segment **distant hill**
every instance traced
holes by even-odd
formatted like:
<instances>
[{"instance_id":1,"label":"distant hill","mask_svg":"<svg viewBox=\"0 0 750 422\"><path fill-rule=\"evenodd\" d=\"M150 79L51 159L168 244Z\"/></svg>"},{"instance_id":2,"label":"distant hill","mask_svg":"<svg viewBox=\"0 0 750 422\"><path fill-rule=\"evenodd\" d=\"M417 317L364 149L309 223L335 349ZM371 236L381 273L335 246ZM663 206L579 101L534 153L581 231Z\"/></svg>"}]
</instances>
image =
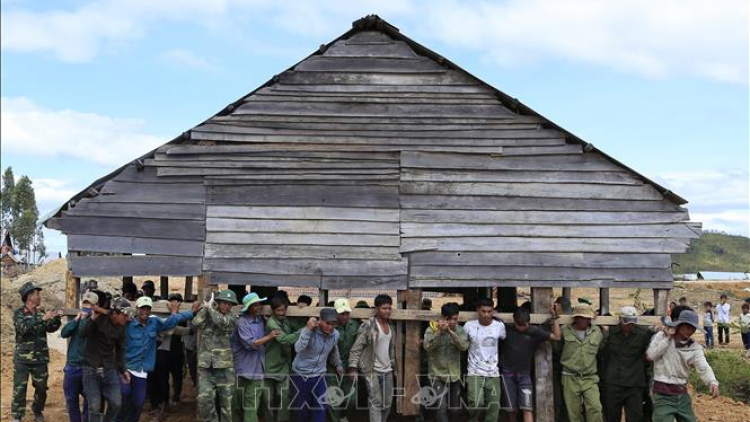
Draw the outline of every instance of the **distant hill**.
<instances>
[{"instance_id":1,"label":"distant hill","mask_svg":"<svg viewBox=\"0 0 750 422\"><path fill-rule=\"evenodd\" d=\"M750 238L747 237L714 232L704 232L703 237L692 241L687 253L672 255L673 263L678 263L673 268L673 273L679 274L703 271L750 272Z\"/></svg>"}]
</instances>

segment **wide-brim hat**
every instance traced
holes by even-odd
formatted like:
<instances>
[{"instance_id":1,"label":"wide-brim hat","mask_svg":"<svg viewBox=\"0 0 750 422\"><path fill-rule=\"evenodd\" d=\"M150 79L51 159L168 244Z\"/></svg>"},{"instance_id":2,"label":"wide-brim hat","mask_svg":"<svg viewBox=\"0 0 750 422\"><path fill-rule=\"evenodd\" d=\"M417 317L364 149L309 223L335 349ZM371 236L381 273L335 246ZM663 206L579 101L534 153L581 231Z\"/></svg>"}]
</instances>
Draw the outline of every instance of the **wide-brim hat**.
<instances>
[{"instance_id":1,"label":"wide-brim hat","mask_svg":"<svg viewBox=\"0 0 750 422\"><path fill-rule=\"evenodd\" d=\"M263 298L259 297L258 294L253 292L246 295L243 299L243 306L241 309L241 313L245 313L253 304L265 301L267 298L263 297Z\"/></svg>"},{"instance_id":2,"label":"wide-brim hat","mask_svg":"<svg viewBox=\"0 0 750 422\"><path fill-rule=\"evenodd\" d=\"M694 327L699 331L705 333L705 330L700 326L698 314L691 310L683 310L679 315L676 321L672 321L667 318L663 318L662 321L663 324L670 327L678 327L679 325L686 324L690 325Z\"/></svg>"},{"instance_id":3,"label":"wide-brim hat","mask_svg":"<svg viewBox=\"0 0 750 422\"><path fill-rule=\"evenodd\" d=\"M573 317L580 317L592 319L595 318L595 313L593 309L588 305L582 304L578 304L573 310Z\"/></svg>"}]
</instances>

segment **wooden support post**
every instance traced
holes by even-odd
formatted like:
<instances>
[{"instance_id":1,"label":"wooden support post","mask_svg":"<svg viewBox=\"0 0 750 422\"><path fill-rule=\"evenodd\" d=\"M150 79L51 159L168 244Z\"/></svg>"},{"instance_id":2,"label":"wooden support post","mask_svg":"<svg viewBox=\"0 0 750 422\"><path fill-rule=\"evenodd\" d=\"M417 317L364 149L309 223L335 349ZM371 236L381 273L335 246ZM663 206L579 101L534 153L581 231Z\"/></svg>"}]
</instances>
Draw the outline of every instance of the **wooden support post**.
<instances>
[{"instance_id":1,"label":"wooden support post","mask_svg":"<svg viewBox=\"0 0 750 422\"><path fill-rule=\"evenodd\" d=\"M66 273L66 285L65 308L78 308L81 294L81 288L80 277L73 277L73 272L69 270Z\"/></svg>"},{"instance_id":2,"label":"wooden support post","mask_svg":"<svg viewBox=\"0 0 750 422\"><path fill-rule=\"evenodd\" d=\"M654 308L656 316L662 316L667 315L668 309L670 290L668 289L653 289L654 301Z\"/></svg>"},{"instance_id":3,"label":"wooden support post","mask_svg":"<svg viewBox=\"0 0 750 422\"><path fill-rule=\"evenodd\" d=\"M160 295L161 299L166 300L169 294L169 277L167 276L160 276Z\"/></svg>"},{"instance_id":4,"label":"wooden support post","mask_svg":"<svg viewBox=\"0 0 750 422\"><path fill-rule=\"evenodd\" d=\"M535 362L534 373L536 392L535 414L537 422L553 422L555 405L554 400L553 386L552 357L552 346L550 342L544 342L538 348L535 357ZM547 313L553 302L553 288L532 288L532 309L534 313Z\"/></svg>"},{"instance_id":5,"label":"wooden support post","mask_svg":"<svg viewBox=\"0 0 750 422\"><path fill-rule=\"evenodd\" d=\"M570 287L563 287L562 290L562 296L570 301L572 297L572 288Z\"/></svg>"},{"instance_id":6,"label":"wooden support post","mask_svg":"<svg viewBox=\"0 0 750 422\"><path fill-rule=\"evenodd\" d=\"M210 293L213 288L210 284L210 272L197 277L197 300L201 301L208 300ZM200 350L201 334L201 330L199 329L196 334L196 351ZM200 416L199 410L196 405L196 420L202 420ZM200 378L200 370L196 376ZM199 378L195 380L199 383Z\"/></svg>"},{"instance_id":7,"label":"wooden support post","mask_svg":"<svg viewBox=\"0 0 750 422\"><path fill-rule=\"evenodd\" d=\"M415 415L419 414L420 410L419 405L412 402L411 398L416 396L419 392L420 388L419 382L421 363L421 355L422 349L418 343L422 336L421 329L421 323L417 321L410 321L405 323L405 327L406 331L405 336L404 365L403 377L404 381L404 387L403 402L401 408L401 413L406 416ZM406 309L421 310L422 293L421 289L411 289L407 291Z\"/></svg>"},{"instance_id":8,"label":"wooden support post","mask_svg":"<svg viewBox=\"0 0 750 422\"><path fill-rule=\"evenodd\" d=\"M326 307L328 302L328 290L324 289L319 289L318 302L318 307Z\"/></svg>"},{"instance_id":9,"label":"wooden support post","mask_svg":"<svg viewBox=\"0 0 750 422\"><path fill-rule=\"evenodd\" d=\"M191 276L186 276L185 281L184 296L184 300L187 301L192 301L193 293L193 277Z\"/></svg>"},{"instance_id":10,"label":"wooden support post","mask_svg":"<svg viewBox=\"0 0 750 422\"><path fill-rule=\"evenodd\" d=\"M404 390L404 357L405 335L404 329L405 325L405 321L397 321L395 325L396 327L396 340L397 378L394 393L397 397L396 401L397 413L401 414L403 411L405 403ZM403 309L408 297L408 291L402 290L398 290L395 304L398 309Z\"/></svg>"},{"instance_id":11,"label":"wooden support post","mask_svg":"<svg viewBox=\"0 0 750 422\"><path fill-rule=\"evenodd\" d=\"M604 316L610 313L610 288L600 288L600 301L599 305L600 311L600 315Z\"/></svg>"}]
</instances>

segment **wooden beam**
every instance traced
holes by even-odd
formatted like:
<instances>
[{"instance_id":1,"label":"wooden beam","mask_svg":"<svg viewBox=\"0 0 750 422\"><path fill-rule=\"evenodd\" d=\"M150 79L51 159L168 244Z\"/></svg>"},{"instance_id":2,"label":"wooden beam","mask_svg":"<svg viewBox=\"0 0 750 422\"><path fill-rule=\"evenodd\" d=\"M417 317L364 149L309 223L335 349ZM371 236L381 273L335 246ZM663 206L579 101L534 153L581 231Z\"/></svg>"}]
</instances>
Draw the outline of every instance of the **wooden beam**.
<instances>
[{"instance_id":1,"label":"wooden beam","mask_svg":"<svg viewBox=\"0 0 750 422\"><path fill-rule=\"evenodd\" d=\"M66 273L66 284L65 307L68 308L77 308L79 304L80 294L80 277L74 277L72 271L68 270Z\"/></svg>"},{"instance_id":2,"label":"wooden beam","mask_svg":"<svg viewBox=\"0 0 750 422\"><path fill-rule=\"evenodd\" d=\"M654 305L655 315L660 316L667 315L670 291L669 289L653 289L654 301Z\"/></svg>"},{"instance_id":3,"label":"wooden beam","mask_svg":"<svg viewBox=\"0 0 750 422\"><path fill-rule=\"evenodd\" d=\"M167 299L167 298L169 294L169 277L167 276L160 276L160 297L163 299Z\"/></svg>"},{"instance_id":4,"label":"wooden beam","mask_svg":"<svg viewBox=\"0 0 750 422\"><path fill-rule=\"evenodd\" d=\"M419 405L414 403L411 398L419 394L420 386L419 381L421 362L422 348L418 345L423 333L421 333L421 323L417 321L409 321L404 323L406 327L404 357L404 371L402 374L404 381L404 386L403 401L401 407L401 414L407 416L419 414L420 409ZM406 309L410 310L421 310L422 292L420 289L411 289L406 291L407 297Z\"/></svg>"},{"instance_id":5,"label":"wooden beam","mask_svg":"<svg viewBox=\"0 0 750 422\"><path fill-rule=\"evenodd\" d=\"M543 342L536 351L534 372L536 391L535 415L537 422L553 422L555 405L554 401L552 369L552 347L550 342ZM548 311L553 302L553 288L532 288L532 309L535 314L541 314Z\"/></svg>"},{"instance_id":6,"label":"wooden beam","mask_svg":"<svg viewBox=\"0 0 750 422\"><path fill-rule=\"evenodd\" d=\"M395 321L429 321L440 319L440 310L430 310L432 311L405 309L393 309L391 319ZM303 308L289 307L287 311L287 317L308 317L313 316L318 317L321 307L307 307ZM351 314L351 318L364 320L374 316L374 309L368 309L354 308ZM620 324L618 317L597 317L591 323L602 326L611 326ZM536 325L543 324L549 317L549 313L533 313L531 317L531 324ZM638 325L652 325L660 321L660 317L650 316L639 316ZM477 318L476 312L459 312L459 322L463 323ZM157 301L152 309L153 314L169 314L165 304ZM513 323L513 313L496 313L495 318L507 323ZM572 323L573 319L569 314L558 318L561 325ZM262 315L271 316L270 306L264 306L261 311ZM74 315L79 311L74 308L69 308L64 310L65 315ZM207 298L213 286L208 285L208 290L204 290ZM239 307L234 307L235 311L239 311ZM197 300L203 300L202 296Z\"/></svg>"}]
</instances>

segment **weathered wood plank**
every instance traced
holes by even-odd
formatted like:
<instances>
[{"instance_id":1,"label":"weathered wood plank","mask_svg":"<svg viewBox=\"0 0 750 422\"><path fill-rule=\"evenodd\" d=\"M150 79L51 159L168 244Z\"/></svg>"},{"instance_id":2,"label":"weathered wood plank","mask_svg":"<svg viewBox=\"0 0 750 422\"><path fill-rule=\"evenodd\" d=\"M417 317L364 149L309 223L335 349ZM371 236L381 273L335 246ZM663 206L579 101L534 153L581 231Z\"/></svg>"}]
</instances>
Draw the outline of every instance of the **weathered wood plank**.
<instances>
[{"instance_id":1,"label":"weathered wood plank","mask_svg":"<svg viewBox=\"0 0 750 422\"><path fill-rule=\"evenodd\" d=\"M406 122L401 119L373 119L381 122L353 122L349 119L342 118L337 121L330 118L321 118L315 121L310 118L305 118L301 121L297 120L282 119L268 120L269 116L233 115L217 116L209 120L208 123L242 125L260 128L281 129L306 129L314 130L351 132L368 131L388 131L419 132L432 131L453 132L476 131L474 132L508 130L535 130L541 127L540 122L529 121L529 119L504 119L489 123L465 123L457 124L446 121L427 124L408 119L411 122Z\"/></svg>"},{"instance_id":2,"label":"weathered wood plank","mask_svg":"<svg viewBox=\"0 0 750 422\"><path fill-rule=\"evenodd\" d=\"M621 172L622 168L617 166L597 154L567 155L543 156L538 157L514 156L509 157L504 156L477 154L478 155L433 153L405 151L401 156L401 167L408 168L449 169L484 170L510 170L569 171Z\"/></svg>"},{"instance_id":3,"label":"weathered wood plank","mask_svg":"<svg viewBox=\"0 0 750 422\"><path fill-rule=\"evenodd\" d=\"M302 234L280 233L242 233L220 232L207 232L206 239L206 243L237 244L280 245L307 245L330 246L383 246L390 247L399 246L400 242L400 237L396 235L366 235L336 234Z\"/></svg>"},{"instance_id":4,"label":"weathered wood plank","mask_svg":"<svg viewBox=\"0 0 750 422\"><path fill-rule=\"evenodd\" d=\"M175 148L168 150L166 154L157 154L155 158L159 160L177 160L181 159L198 160L247 160L268 159L268 157L293 158L315 158L361 160L400 160L399 152L376 152L372 151L354 152L335 150L288 150L281 145L275 148L259 145L220 145L211 147L196 146L199 150L193 149L186 151L189 147ZM233 151L226 151L232 148L237 148Z\"/></svg>"},{"instance_id":5,"label":"weathered wood plank","mask_svg":"<svg viewBox=\"0 0 750 422\"><path fill-rule=\"evenodd\" d=\"M499 103L492 105L421 104L417 105L407 104L371 104L339 102L335 103L305 103L276 101L272 103L268 102L247 102L238 107L233 114L293 115L329 115L352 116L416 116L435 117L439 116L468 118L477 117L484 117L496 115L505 115L512 113Z\"/></svg>"},{"instance_id":6,"label":"weathered wood plank","mask_svg":"<svg viewBox=\"0 0 750 422\"><path fill-rule=\"evenodd\" d=\"M669 268L671 264L671 256L667 254L587 253L508 253L486 252L417 252L409 255L411 266L448 266L452 265L469 267L474 265L485 266L511 266L520 267L524 266L539 267L550 266L574 268Z\"/></svg>"},{"instance_id":7,"label":"weathered wood plank","mask_svg":"<svg viewBox=\"0 0 750 422\"><path fill-rule=\"evenodd\" d=\"M192 220L172 220L137 218L79 217L68 216L61 221L63 232L68 235L94 235L172 239L203 240L205 226L202 221Z\"/></svg>"},{"instance_id":8,"label":"weathered wood plank","mask_svg":"<svg viewBox=\"0 0 750 422\"><path fill-rule=\"evenodd\" d=\"M529 171L515 170L511 171L461 170L448 170L436 171L420 169L404 169L401 174L401 181L406 182L503 182L526 183L585 183L631 185L642 185L643 182L624 172L587 172L565 171ZM508 147L503 147L503 151L507 151Z\"/></svg>"},{"instance_id":9,"label":"weathered wood plank","mask_svg":"<svg viewBox=\"0 0 750 422\"><path fill-rule=\"evenodd\" d=\"M67 235L68 245L68 249L72 251L82 251L137 254L150 254L184 256L197 256L199 257L203 255L203 241L192 241L167 239L144 238L124 236L107 236L75 235Z\"/></svg>"},{"instance_id":10,"label":"weathered wood plank","mask_svg":"<svg viewBox=\"0 0 750 422\"><path fill-rule=\"evenodd\" d=\"M392 57L415 58L419 56L403 41L395 41L390 43L372 44L348 44L344 41L339 41L329 46L325 53L326 56L347 57L363 57Z\"/></svg>"},{"instance_id":11,"label":"weathered wood plank","mask_svg":"<svg viewBox=\"0 0 750 422\"><path fill-rule=\"evenodd\" d=\"M358 145L381 146L395 145L416 146L475 146L480 147L503 146L526 146L559 145L564 144L564 137L552 137L540 131L519 131L523 137L515 138L504 138L498 137L490 139L482 139L474 138L470 139L442 138L388 137L384 138L366 137L358 137L355 132L349 136L313 136L259 135L239 133L205 132L195 131L190 133L193 140L206 140L224 142L273 143L310 144L312 143L347 145L346 150L353 150L351 146ZM448 167L451 168L478 168L465 165L461 167ZM415 165L410 167L431 167L424 165ZM609 166L610 170L620 168Z\"/></svg>"},{"instance_id":12,"label":"weathered wood plank","mask_svg":"<svg viewBox=\"0 0 750 422\"><path fill-rule=\"evenodd\" d=\"M345 260L341 259L333 260L274 259L211 259L204 262L204 269L215 271L244 272L271 274L287 274L300 275L309 274L331 276L351 275L356 276L376 276L405 275L407 271L407 260L395 261L379 261Z\"/></svg>"},{"instance_id":13,"label":"weathered wood plank","mask_svg":"<svg viewBox=\"0 0 750 422\"><path fill-rule=\"evenodd\" d=\"M322 159L302 158L281 160L270 157L262 161L255 161L223 160L219 161L197 160L148 160L150 165L161 167L217 168L222 169L281 169L285 168L294 169L358 169L362 168L369 169L398 169L399 165L398 161L388 160L370 160L366 161L358 160L332 159Z\"/></svg>"},{"instance_id":14,"label":"weathered wood plank","mask_svg":"<svg viewBox=\"0 0 750 422\"><path fill-rule=\"evenodd\" d=\"M213 186L207 191L208 203L214 205L229 205L233 204L244 205L270 205L352 207L391 208L396 210L399 206L398 187L373 185L363 186L343 186L287 185L261 186Z\"/></svg>"},{"instance_id":15,"label":"weathered wood plank","mask_svg":"<svg viewBox=\"0 0 750 422\"><path fill-rule=\"evenodd\" d=\"M62 215L74 216L126 217L133 218L171 219L186 220L203 220L205 217L205 206L202 204L185 204L151 203L125 202L121 203L115 202L93 202L85 198Z\"/></svg>"},{"instance_id":16,"label":"weathered wood plank","mask_svg":"<svg viewBox=\"0 0 750 422\"><path fill-rule=\"evenodd\" d=\"M316 172L293 174L272 174L250 175L240 175L236 178L222 174L215 179L208 175L210 181L218 179L226 182L212 182L206 184L215 185L223 185L232 184L237 185L250 184L254 181L261 181L274 182L282 184L287 184L290 182L300 182L306 184L313 182L319 182L323 183L327 182L360 181L387 181L391 180L397 182L399 178L397 174L371 174L367 175L355 174L320 174Z\"/></svg>"},{"instance_id":17,"label":"weathered wood plank","mask_svg":"<svg viewBox=\"0 0 750 422\"><path fill-rule=\"evenodd\" d=\"M507 279L499 280L495 279L481 280L434 280L425 279L421 280L409 280L409 288L433 289L437 288L441 289L446 288L475 288L479 285L489 287L513 287L522 288L545 287L551 287L560 289L565 288L580 288L584 282L586 287L595 288L649 289L653 288L670 289L673 287L673 282L656 282L652 281L644 282L633 281L621 282L617 282L610 280L584 280L556 281L514 280Z\"/></svg>"},{"instance_id":18,"label":"weathered wood plank","mask_svg":"<svg viewBox=\"0 0 750 422\"><path fill-rule=\"evenodd\" d=\"M687 221L689 217L686 212L621 212L599 211L529 211L522 213L515 211L493 211L445 210L421 210L405 209L400 212L401 222L434 223L470 223L525 224L585 224L622 225L645 224L672 223Z\"/></svg>"},{"instance_id":19,"label":"weathered wood plank","mask_svg":"<svg viewBox=\"0 0 750 422\"><path fill-rule=\"evenodd\" d=\"M128 275L132 276L164 274L178 276L197 275L202 273L200 257L149 256L70 256L71 269L76 276L117 276Z\"/></svg>"},{"instance_id":20,"label":"weathered wood plank","mask_svg":"<svg viewBox=\"0 0 750 422\"><path fill-rule=\"evenodd\" d=\"M206 213L209 218L232 218L294 220L300 219L319 220L343 220L389 222L399 222L399 209L353 208L321 207L268 207L208 205Z\"/></svg>"},{"instance_id":21,"label":"weathered wood plank","mask_svg":"<svg viewBox=\"0 0 750 422\"><path fill-rule=\"evenodd\" d=\"M99 196L89 198L89 201L96 202L144 202L200 204L205 203L205 187L201 184L192 184L174 183L170 184L152 183L142 183L118 182L110 181L104 185Z\"/></svg>"},{"instance_id":22,"label":"weathered wood plank","mask_svg":"<svg viewBox=\"0 0 750 422\"><path fill-rule=\"evenodd\" d=\"M370 289L391 290L406 289L407 285L407 277L405 273L404 275L363 276L324 276L321 281L321 286L326 289L333 290L348 289L352 286L356 286L363 289Z\"/></svg>"},{"instance_id":23,"label":"weathered wood plank","mask_svg":"<svg viewBox=\"0 0 750 422\"><path fill-rule=\"evenodd\" d=\"M135 165L130 165L126 167L116 176L111 180L118 182L143 183L159 183L163 184L178 183L195 183L200 184L202 180L198 177L170 178L166 179L157 177L157 172L155 167L143 167L142 169L138 170Z\"/></svg>"},{"instance_id":24,"label":"weathered wood plank","mask_svg":"<svg viewBox=\"0 0 750 422\"><path fill-rule=\"evenodd\" d=\"M510 252L587 252L610 253L683 253L689 245L689 239L647 239L639 238L631 239L609 238L530 238L508 237L486 237L478 238L448 237L446 238L405 238L401 240L400 252L404 253L429 250L442 251Z\"/></svg>"},{"instance_id":25,"label":"weathered wood plank","mask_svg":"<svg viewBox=\"0 0 750 422\"><path fill-rule=\"evenodd\" d=\"M352 260L356 259L371 260L400 260L401 256L397 247L349 246L320 246L298 245L266 245L244 244L222 244L206 243L205 248L205 258L241 258L248 259L257 258L268 259L279 258L302 259L345 259Z\"/></svg>"},{"instance_id":26,"label":"weathered wood plank","mask_svg":"<svg viewBox=\"0 0 750 422\"><path fill-rule=\"evenodd\" d=\"M481 153L498 154L502 153L504 146L493 146L487 147L468 145L459 146L441 145L383 145L352 144L345 147L348 152L375 153L396 153L402 151L417 150L424 151L459 152ZM267 143L259 143L255 144L231 145L218 145L214 147L213 153L222 154L255 153L266 153L280 150L305 152L310 151L341 151L341 144ZM504 140L503 144L511 141L515 144L519 144L531 142L542 145L558 145L564 140L552 139L543 140ZM197 150L194 154L200 154Z\"/></svg>"},{"instance_id":27,"label":"weathered wood plank","mask_svg":"<svg viewBox=\"0 0 750 422\"><path fill-rule=\"evenodd\" d=\"M395 73L412 74L425 74L430 75L447 73L446 69L430 59L422 56L411 58L352 57L332 56L323 56L319 55L310 57L298 64L295 69L296 71L311 72L351 72L382 73L391 74Z\"/></svg>"},{"instance_id":28,"label":"weathered wood plank","mask_svg":"<svg viewBox=\"0 0 750 422\"><path fill-rule=\"evenodd\" d=\"M630 212L640 211L685 213L684 209L675 204L665 200L657 201L640 201L550 198L512 198L481 196L418 195L410 195L402 194L400 197L401 207L404 211L413 209L434 210L490 210L503 211L507 210L526 211L597 211Z\"/></svg>"},{"instance_id":29,"label":"weathered wood plank","mask_svg":"<svg viewBox=\"0 0 750 422\"><path fill-rule=\"evenodd\" d=\"M528 237L591 237L612 238L616 237L625 238L696 238L701 237L683 223L668 224L638 225L530 225L514 224L510 225L496 224L446 224L424 223L401 223L401 229L402 237L407 238L432 237L454 237L471 236L476 237L495 236Z\"/></svg>"},{"instance_id":30,"label":"weathered wood plank","mask_svg":"<svg viewBox=\"0 0 750 422\"><path fill-rule=\"evenodd\" d=\"M243 232L255 232L259 233L268 232L293 233L323 233L340 234L344 233L359 234L384 234L399 235L399 222L379 222L344 220L314 220L308 219L286 220L214 218L208 218L206 222L206 231Z\"/></svg>"},{"instance_id":31,"label":"weathered wood plank","mask_svg":"<svg viewBox=\"0 0 750 422\"><path fill-rule=\"evenodd\" d=\"M617 282L637 281L646 282L658 281L663 282L669 282L673 280L671 268L577 268L563 267L501 266L424 266L412 265L410 276L411 280L427 279L432 280L491 280L495 279L504 280L562 281L610 280Z\"/></svg>"},{"instance_id":32,"label":"weathered wood plank","mask_svg":"<svg viewBox=\"0 0 750 422\"><path fill-rule=\"evenodd\" d=\"M345 95L317 95L303 94L294 95L290 93L281 94L277 93L265 94L257 93L245 99L244 103L266 103L287 102L312 103L387 104L419 105L423 104L446 105L461 105L465 106L476 105L494 105L499 104L498 100L490 96L467 96L463 97L435 96L422 95L417 97L413 94L397 96L349 94ZM211 123L227 123L238 124L238 120L231 119L212 120Z\"/></svg>"},{"instance_id":33,"label":"weathered wood plank","mask_svg":"<svg viewBox=\"0 0 750 422\"><path fill-rule=\"evenodd\" d=\"M280 76L279 83L287 85L406 85L435 85L440 86L451 85L466 86L479 85L476 81L464 73L451 70L438 74L402 74L368 73L322 72L303 72L289 71L283 72Z\"/></svg>"},{"instance_id":34,"label":"weathered wood plank","mask_svg":"<svg viewBox=\"0 0 750 422\"><path fill-rule=\"evenodd\" d=\"M650 185L623 185L580 183L573 184L557 183L474 183L452 182L402 182L399 189L401 193L408 194L447 195L478 195L524 197L567 198L590 199L663 200L663 195Z\"/></svg>"},{"instance_id":35,"label":"weathered wood plank","mask_svg":"<svg viewBox=\"0 0 750 422\"><path fill-rule=\"evenodd\" d=\"M212 282L216 283L237 284L250 284L264 286L274 286L281 287L290 286L335 289L348 288L353 285L366 289L406 289L406 275L370 276L335 276L285 275L250 273L216 272L212 272Z\"/></svg>"},{"instance_id":36,"label":"weathered wood plank","mask_svg":"<svg viewBox=\"0 0 750 422\"><path fill-rule=\"evenodd\" d=\"M315 123L326 123L368 124L372 125L389 124L414 125L415 128L420 127L424 130L434 130L431 125L459 125L469 127L486 128L493 124L506 124L510 122L519 123L528 123L545 124L544 120L538 116L513 114L481 117L451 117L447 116L437 117L415 116L408 115L400 116L350 116L342 115L296 116L292 117L281 115L251 115L231 114L226 116L218 116L213 118L219 120L234 120L238 119L250 122ZM333 86L333 88L340 88L340 86ZM375 89L379 86L371 86Z\"/></svg>"},{"instance_id":37,"label":"weathered wood plank","mask_svg":"<svg viewBox=\"0 0 750 422\"><path fill-rule=\"evenodd\" d=\"M351 130L345 127L340 130L320 129L271 128L233 123L206 123L191 130L191 135L197 135L203 132L254 135L258 136L267 135L323 138L328 137L388 138L400 138L409 139L416 138L487 139L537 139L552 138L561 139L565 137L561 132L554 130L540 129L535 125L523 127L513 126L507 129L463 130L444 131L436 130L415 130L409 131L377 129L373 130ZM581 145L562 145L560 150L565 153L582 153ZM516 155L534 155L532 149L518 150Z\"/></svg>"},{"instance_id":38,"label":"weathered wood plank","mask_svg":"<svg viewBox=\"0 0 750 422\"><path fill-rule=\"evenodd\" d=\"M243 169L200 168L170 167L164 167L159 169L160 176L181 173L179 174L192 172L201 174L208 177L204 178L204 183L207 185L215 184L209 180L233 179L240 180L246 176L269 175L298 175L311 174L356 175L385 175L399 177L398 169L369 169L361 168L335 169L321 168L313 169L277 168ZM298 184L290 182L286 184Z\"/></svg>"}]
</instances>

